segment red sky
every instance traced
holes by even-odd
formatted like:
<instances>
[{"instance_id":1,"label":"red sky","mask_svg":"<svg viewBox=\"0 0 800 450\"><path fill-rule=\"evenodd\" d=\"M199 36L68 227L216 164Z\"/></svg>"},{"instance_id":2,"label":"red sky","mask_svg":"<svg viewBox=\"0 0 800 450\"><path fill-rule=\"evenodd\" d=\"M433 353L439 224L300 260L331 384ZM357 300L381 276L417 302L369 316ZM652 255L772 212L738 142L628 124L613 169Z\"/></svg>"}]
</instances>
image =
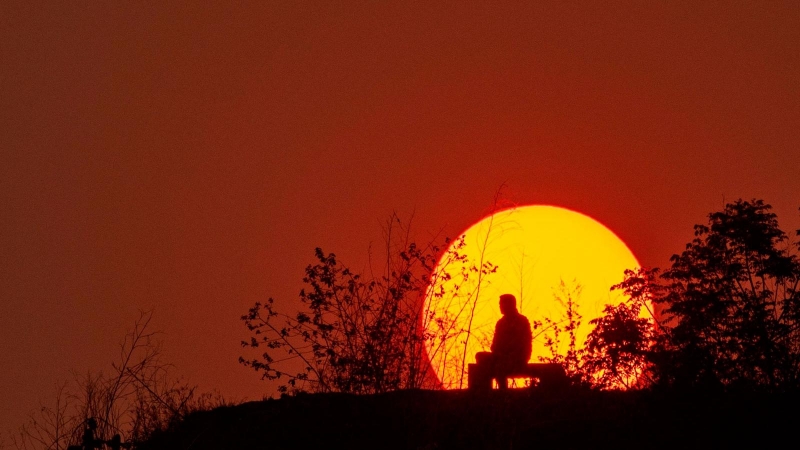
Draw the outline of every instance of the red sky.
<instances>
[{"instance_id":1,"label":"red sky","mask_svg":"<svg viewBox=\"0 0 800 450\"><path fill-rule=\"evenodd\" d=\"M259 398L273 390L236 362L246 331L239 318L255 301L271 296L286 304L297 299L303 272L318 245L356 267L363 266L370 244L381 244L381 223L393 211L413 219L421 240L442 228L453 237L479 219L503 182L505 197L520 204L541 203L568 207L599 220L623 238L644 265L663 267L692 237L692 226L734 198L762 198L773 205L786 232L800 228L800 150L800 7L796 1L743 3L637 2L497 5L493 2L445 6L437 3L333 2L259 2L245 6L158 5L7 1L0 3L0 377L0 428L17 426L26 412L52 397L56 382L91 369L109 368L119 340L141 310L153 308L169 360L191 381L234 397Z\"/></svg>"}]
</instances>

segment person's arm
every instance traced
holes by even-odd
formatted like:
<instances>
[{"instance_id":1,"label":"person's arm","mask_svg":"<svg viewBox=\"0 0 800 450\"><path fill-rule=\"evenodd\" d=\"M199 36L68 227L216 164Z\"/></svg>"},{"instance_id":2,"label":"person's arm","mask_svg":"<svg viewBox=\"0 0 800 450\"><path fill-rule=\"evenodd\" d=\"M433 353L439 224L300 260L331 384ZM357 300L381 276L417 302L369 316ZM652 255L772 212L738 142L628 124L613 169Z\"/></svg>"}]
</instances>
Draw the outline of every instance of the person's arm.
<instances>
[{"instance_id":1,"label":"person's arm","mask_svg":"<svg viewBox=\"0 0 800 450\"><path fill-rule=\"evenodd\" d=\"M525 341L526 346L525 348L529 359L532 355L532 332L529 320L524 316L526 325L525 329L527 330Z\"/></svg>"},{"instance_id":2,"label":"person's arm","mask_svg":"<svg viewBox=\"0 0 800 450\"><path fill-rule=\"evenodd\" d=\"M492 342L490 349L492 350L490 351L494 353L498 350L499 346L499 343L501 339L501 338L497 337L500 336L502 329L502 324L501 326L502 317L496 324Z\"/></svg>"}]
</instances>

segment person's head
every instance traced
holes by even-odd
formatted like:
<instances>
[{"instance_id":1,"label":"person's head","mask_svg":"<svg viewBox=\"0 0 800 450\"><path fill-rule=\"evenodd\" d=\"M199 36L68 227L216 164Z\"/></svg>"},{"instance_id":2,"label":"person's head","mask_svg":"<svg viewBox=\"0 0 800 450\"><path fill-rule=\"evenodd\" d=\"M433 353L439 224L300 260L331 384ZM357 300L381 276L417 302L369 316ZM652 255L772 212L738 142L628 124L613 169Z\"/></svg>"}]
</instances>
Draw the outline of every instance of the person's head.
<instances>
[{"instance_id":1,"label":"person's head","mask_svg":"<svg viewBox=\"0 0 800 450\"><path fill-rule=\"evenodd\" d=\"M514 295L510 294L504 294L500 296L500 300L499 304L500 306L500 310L503 315L514 312L517 312L516 299Z\"/></svg>"}]
</instances>

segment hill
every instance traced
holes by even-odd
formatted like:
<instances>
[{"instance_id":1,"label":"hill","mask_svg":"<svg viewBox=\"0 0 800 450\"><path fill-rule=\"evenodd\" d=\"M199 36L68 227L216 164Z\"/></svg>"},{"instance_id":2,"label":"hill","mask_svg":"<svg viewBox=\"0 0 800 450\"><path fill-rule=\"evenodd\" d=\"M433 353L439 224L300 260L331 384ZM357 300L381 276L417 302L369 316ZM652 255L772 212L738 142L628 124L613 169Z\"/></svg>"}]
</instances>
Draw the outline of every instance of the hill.
<instances>
[{"instance_id":1,"label":"hill","mask_svg":"<svg viewBox=\"0 0 800 450\"><path fill-rule=\"evenodd\" d=\"M780 442L796 442L797 405L798 395L738 393L658 392L612 392L574 391L552 392L515 390L478 395L463 391L399 391L380 395L308 394L254 402L193 413L172 429L157 434L149 441L138 446L142 450L169 449L296 449L332 448L361 449L500 449L523 448L707 448L742 447L746 442L761 447Z\"/></svg>"}]
</instances>

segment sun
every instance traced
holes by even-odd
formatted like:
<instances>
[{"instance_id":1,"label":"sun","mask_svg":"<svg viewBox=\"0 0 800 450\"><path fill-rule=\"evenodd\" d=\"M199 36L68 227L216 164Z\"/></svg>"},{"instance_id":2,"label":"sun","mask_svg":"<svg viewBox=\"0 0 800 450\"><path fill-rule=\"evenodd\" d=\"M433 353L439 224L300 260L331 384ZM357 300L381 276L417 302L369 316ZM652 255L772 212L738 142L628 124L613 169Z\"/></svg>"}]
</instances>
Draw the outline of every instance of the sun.
<instances>
[{"instance_id":1,"label":"sun","mask_svg":"<svg viewBox=\"0 0 800 450\"><path fill-rule=\"evenodd\" d=\"M460 240L455 241L439 261L425 303L426 330L432 338L428 341L426 350L434 372L445 389L467 387L466 364L474 362L476 352L488 350L497 320L501 317L497 302L501 294L510 293L516 296L519 310L535 325L532 362L538 362L539 356L552 356L545 344L547 336L553 336L553 324L565 325L565 302L569 294L577 303L577 312L582 316L575 343L581 348L592 327L589 321L600 316L605 305L618 303L626 299L621 291L610 291L611 286L623 281L625 269L638 269L639 263L625 243L604 225L586 215L560 207L540 205L530 205L499 211L481 220L467 229ZM562 331L557 353L564 355L567 350L566 336Z\"/></svg>"}]
</instances>

